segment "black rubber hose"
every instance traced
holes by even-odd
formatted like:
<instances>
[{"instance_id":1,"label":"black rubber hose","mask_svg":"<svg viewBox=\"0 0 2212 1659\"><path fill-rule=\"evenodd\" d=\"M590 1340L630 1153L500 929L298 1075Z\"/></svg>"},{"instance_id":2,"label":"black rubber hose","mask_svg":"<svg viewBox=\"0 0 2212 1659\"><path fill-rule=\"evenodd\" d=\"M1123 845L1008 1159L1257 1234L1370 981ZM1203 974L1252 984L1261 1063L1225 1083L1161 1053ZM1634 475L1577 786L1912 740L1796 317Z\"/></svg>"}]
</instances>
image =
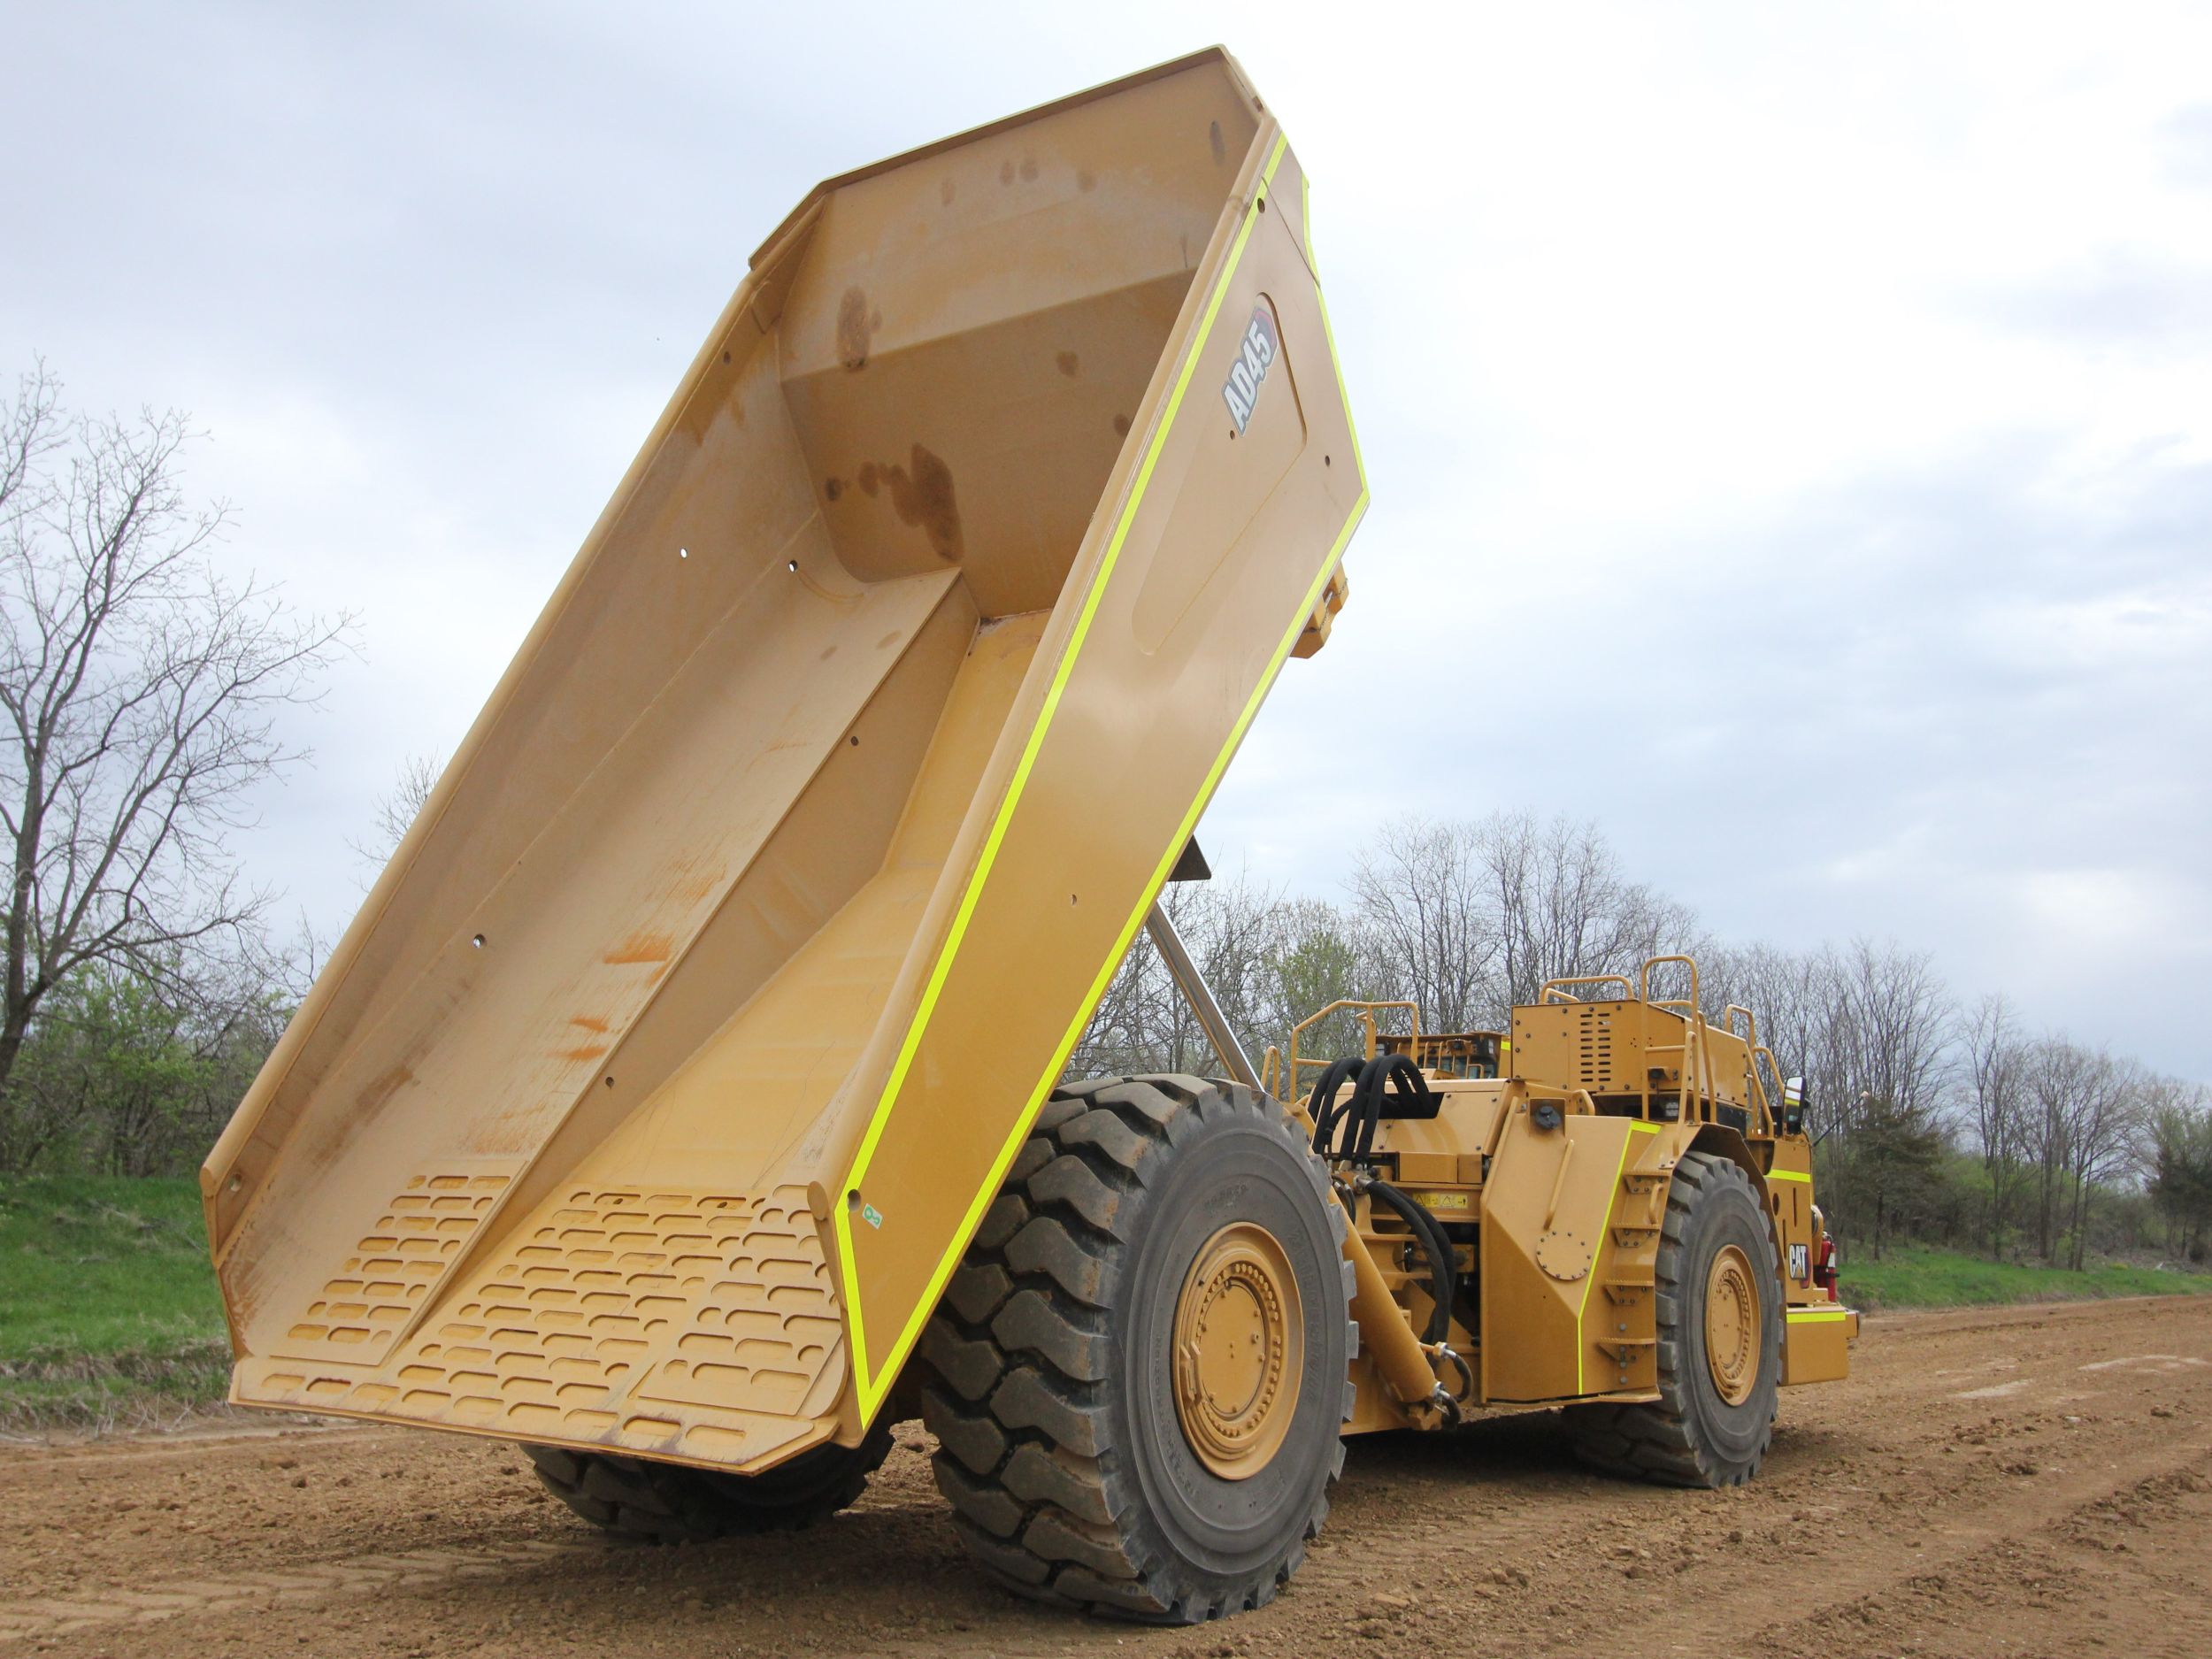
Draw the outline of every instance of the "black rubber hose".
<instances>
[{"instance_id":1,"label":"black rubber hose","mask_svg":"<svg viewBox=\"0 0 2212 1659\"><path fill-rule=\"evenodd\" d=\"M1309 1103L1309 1114L1315 1125L1312 1146L1315 1152L1328 1156L1337 1156L1329 1142L1338 1123L1349 1112L1358 1099L1356 1088L1352 1097L1340 1104L1334 1100L1338 1090L1347 1079L1361 1074L1366 1062L1359 1056L1346 1056L1333 1062L1317 1080Z\"/></svg>"},{"instance_id":2,"label":"black rubber hose","mask_svg":"<svg viewBox=\"0 0 2212 1659\"><path fill-rule=\"evenodd\" d=\"M1363 1164L1371 1156L1373 1138L1379 1114L1380 1083L1387 1070L1386 1056L1378 1056L1364 1062L1352 1096L1352 1108L1345 1137L1347 1156Z\"/></svg>"},{"instance_id":3,"label":"black rubber hose","mask_svg":"<svg viewBox=\"0 0 2212 1659\"><path fill-rule=\"evenodd\" d=\"M1452 1246L1440 1224L1410 1196L1386 1182L1371 1177L1366 1184L1367 1190L1394 1210L1417 1237L1429 1263L1433 1307L1425 1340L1433 1344L1444 1341L1449 1334L1450 1310L1456 1293L1456 1270Z\"/></svg>"},{"instance_id":4,"label":"black rubber hose","mask_svg":"<svg viewBox=\"0 0 2212 1659\"><path fill-rule=\"evenodd\" d=\"M1326 1157L1363 1162L1371 1156L1385 1089L1392 1089L1412 1115L1433 1116L1437 1107L1426 1083L1409 1056L1401 1054L1370 1057L1346 1056L1332 1063L1316 1084L1308 1109L1314 1122L1313 1149ZM1405 1223L1429 1263L1433 1306L1425 1340L1437 1344L1448 1338L1451 1310L1456 1294L1456 1267L1452 1243L1441 1225L1427 1210L1391 1184L1370 1175L1363 1185ZM1346 1079L1357 1076L1352 1094L1341 1102L1334 1098ZM1340 1145L1330 1144L1340 1124Z\"/></svg>"},{"instance_id":5,"label":"black rubber hose","mask_svg":"<svg viewBox=\"0 0 2212 1659\"><path fill-rule=\"evenodd\" d=\"M1338 1159L1363 1162L1371 1156L1374 1137L1380 1119L1386 1091L1395 1096L1401 1109L1393 1116L1409 1118L1435 1117L1439 1103L1410 1056L1396 1053L1363 1059L1351 1056L1333 1061L1317 1081L1307 1109L1315 1125L1312 1144L1314 1151ZM1351 1094L1340 1102L1333 1098L1346 1079L1356 1078Z\"/></svg>"},{"instance_id":6,"label":"black rubber hose","mask_svg":"<svg viewBox=\"0 0 2212 1659\"><path fill-rule=\"evenodd\" d=\"M1364 1064L1355 1095L1359 1118L1357 1140L1351 1156L1363 1163L1371 1156L1373 1140L1381 1115L1386 1089L1395 1095L1402 1110L1393 1115L1403 1118L1435 1117L1439 1105L1412 1057L1403 1053L1378 1056Z\"/></svg>"}]
</instances>

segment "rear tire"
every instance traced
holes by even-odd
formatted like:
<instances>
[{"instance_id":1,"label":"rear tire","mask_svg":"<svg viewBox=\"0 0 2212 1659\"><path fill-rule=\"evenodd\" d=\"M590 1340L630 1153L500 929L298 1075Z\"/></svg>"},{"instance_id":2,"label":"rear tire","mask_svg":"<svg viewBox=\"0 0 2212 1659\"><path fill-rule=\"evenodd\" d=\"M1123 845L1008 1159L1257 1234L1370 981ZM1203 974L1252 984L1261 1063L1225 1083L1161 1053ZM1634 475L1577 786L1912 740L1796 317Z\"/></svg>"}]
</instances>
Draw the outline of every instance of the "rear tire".
<instances>
[{"instance_id":1,"label":"rear tire","mask_svg":"<svg viewBox=\"0 0 2212 1659\"><path fill-rule=\"evenodd\" d=\"M582 1518L604 1530L662 1544L697 1542L728 1535L801 1528L826 1518L856 1501L891 1445L890 1423L880 1419L857 1448L824 1443L762 1474L747 1476L604 1454L534 1445L522 1446L545 1488Z\"/></svg>"},{"instance_id":2,"label":"rear tire","mask_svg":"<svg viewBox=\"0 0 2212 1659\"><path fill-rule=\"evenodd\" d=\"M1343 1467L1341 1426L1353 1404L1346 1371L1357 1346L1348 1312L1351 1279L1323 1166L1276 1103L1240 1086L1168 1076L1094 1079L1054 1092L925 1332L923 1420L939 1440L935 1474L970 1555L1004 1587L1026 1596L1151 1624L1192 1624L1267 1602L1296 1569L1327 1515L1326 1490Z\"/></svg>"},{"instance_id":3,"label":"rear tire","mask_svg":"<svg viewBox=\"0 0 2212 1659\"><path fill-rule=\"evenodd\" d=\"M1770 1444L1781 1364L1784 1301L1772 1224L1747 1174L1733 1161L1694 1151L1682 1156L1671 1183L1655 1271L1658 1402L1571 1407L1564 1416L1577 1454L1586 1463L1609 1473L1694 1488L1741 1486L1755 1475Z\"/></svg>"}]
</instances>

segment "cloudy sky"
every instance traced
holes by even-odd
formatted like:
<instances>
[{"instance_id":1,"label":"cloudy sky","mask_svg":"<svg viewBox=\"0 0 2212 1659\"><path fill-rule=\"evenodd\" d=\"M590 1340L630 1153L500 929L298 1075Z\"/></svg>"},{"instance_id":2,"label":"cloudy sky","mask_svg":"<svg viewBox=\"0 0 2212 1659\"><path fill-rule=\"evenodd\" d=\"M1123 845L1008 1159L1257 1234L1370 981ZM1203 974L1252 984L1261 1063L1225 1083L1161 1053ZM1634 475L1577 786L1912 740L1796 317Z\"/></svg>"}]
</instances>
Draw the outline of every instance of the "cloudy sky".
<instances>
[{"instance_id":1,"label":"cloudy sky","mask_svg":"<svg viewBox=\"0 0 2212 1659\"><path fill-rule=\"evenodd\" d=\"M280 579L301 607L359 611L365 648L303 729L317 759L269 799L242 854L326 930L343 924L365 880L347 847L408 754L445 755L495 679L766 232L816 179L1219 39L1284 118L1313 179L1316 238L1375 493L1350 560L1354 600L1327 652L1286 672L1203 831L1217 865L1335 896L1348 852L1380 814L1533 807L1600 819L1636 874L1695 904L1721 935L1801 945L1859 933L1930 949L1961 990L2008 989L2032 1020L2212 1079L2212 15L2202 7L1636 6L58 6L4 0L7 96L0 103L0 371L45 355L80 407L183 406L208 433L191 479L241 512L225 558ZM1310 760L1364 746L1421 759L1367 796L1315 802Z\"/></svg>"}]
</instances>

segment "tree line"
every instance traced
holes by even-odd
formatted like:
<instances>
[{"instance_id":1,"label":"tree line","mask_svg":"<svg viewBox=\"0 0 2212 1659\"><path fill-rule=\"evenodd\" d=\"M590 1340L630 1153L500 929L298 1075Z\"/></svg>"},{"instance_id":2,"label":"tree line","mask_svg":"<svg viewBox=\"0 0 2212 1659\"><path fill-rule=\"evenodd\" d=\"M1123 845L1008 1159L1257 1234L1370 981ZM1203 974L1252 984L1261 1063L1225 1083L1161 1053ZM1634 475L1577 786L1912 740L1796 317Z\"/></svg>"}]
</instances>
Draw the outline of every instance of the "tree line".
<instances>
[{"instance_id":1,"label":"tree line","mask_svg":"<svg viewBox=\"0 0 2212 1659\"><path fill-rule=\"evenodd\" d=\"M303 757L282 738L288 712L316 699L325 671L352 644L352 620L298 614L268 585L227 576L214 555L231 515L187 498L180 462L194 433L174 411L96 419L67 412L56 379L38 364L0 410L0 831L12 866L0 953L0 1173L75 1169L142 1176L195 1168L269 1052L311 976L315 941L276 937L273 894L250 882L229 846L256 794ZM1785 1072L1806 1079L1823 1199L1840 1234L1878 1252L1897 1239L1930 1239L2081 1266L2093 1249L2159 1249L2203 1261L2212 1230L2212 1108L2206 1091L2064 1033L2030 1031L2001 995L1961 1000L1920 951L1862 940L1800 950L1714 940L1690 908L1628 874L1596 826L1519 811L1467 820L1385 822L1357 853L1340 899L1288 894L1237 879L1171 887L1164 901L1249 1054L1286 1045L1293 1025L1337 998L1414 1002L1427 1030L1502 1029L1548 979L1624 971L1657 954L1694 954L1706 1008L1752 1007ZM1215 1069L1206 1038L1141 934L1073 1055L1072 1072ZM357 855L380 864L416 814L437 767L411 759ZM1308 1034L1307 1048L1344 1053L1360 1035L1343 1015Z\"/></svg>"},{"instance_id":2,"label":"tree line","mask_svg":"<svg viewBox=\"0 0 2212 1659\"><path fill-rule=\"evenodd\" d=\"M1847 1243L1878 1253L1901 1241L1926 1241L2082 1268L2093 1252L2130 1250L2204 1262L2212 1245L2212 1092L2069 1034L2031 1031L2001 994L1962 1000L1921 950L1863 939L1798 949L1716 940L1688 907L1628 875L1597 826L1517 810L1468 820L1386 822L1356 855L1343 901L1333 902L1234 879L1171 887L1162 901L1250 1058L1288 1047L1293 1025L1336 998L1415 1003L1425 1031L1507 1030L1514 1005L1536 1002L1546 980L1634 970L1649 956L1682 954L1697 958L1701 1004L1717 1024L1731 1002L1752 1009L1785 1076L1803 1078L1823 1207ZM1074 1053L1070 1072L1215 1069L1210 1048L1156 953L1141 935ZM1304 1054L1356 1052L1363 1033L1341 1014L1301 1039ZM1668 996L1689 994L1683 970L1662 968Z\"/></svg>"}]
</instances>

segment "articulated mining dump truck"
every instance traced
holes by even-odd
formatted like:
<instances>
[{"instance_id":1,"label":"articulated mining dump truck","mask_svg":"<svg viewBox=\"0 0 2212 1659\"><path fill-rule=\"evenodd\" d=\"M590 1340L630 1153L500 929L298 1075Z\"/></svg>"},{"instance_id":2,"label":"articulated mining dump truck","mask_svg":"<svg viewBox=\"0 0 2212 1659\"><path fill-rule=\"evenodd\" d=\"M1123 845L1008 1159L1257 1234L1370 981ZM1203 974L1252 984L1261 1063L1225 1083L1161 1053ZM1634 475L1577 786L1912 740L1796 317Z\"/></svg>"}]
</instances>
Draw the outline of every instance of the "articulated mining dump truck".
<instances>
[{"instance_id":1,"label":"articulated mining dump truck","mask_svg":"<svg viewBox=\"0 0 2212 1659\"><path fill-rule=\"evenodd\" d=\"M1294 1049L1269 1097L1154 903L1279 671L1324 645L1346 592L1340 563L1368 493L1314 270L1303 172L1271 114L1227 55L1213 50L826 182L774 232L204 1168L204 1207L234 1340L236 1402L436 1427L521 1442L554 1493L600 1525L666 1540L809 1521L853 1500L906 1417L934 1431L938 1479L975 1558L1016 1590L1140 1619L1192 1621L1264 1601L1299 1563L1352 1432L1442 1427L1497 1405L1563 1405L1584 1453L1609 1467L1695 1485L1743 1480L1766 1448L1778 1384L1841 1375L1851 1319L1824 1287L1805 1137L1759 1080L1757 1041L1639 988L1518 1010L1510 1034L1370 1033L1363 1054L1317 1065ZM1148 921L1231 1074L1063 1081L1071 1052L1109 979Z\"/></svg>"}]
</instances>

